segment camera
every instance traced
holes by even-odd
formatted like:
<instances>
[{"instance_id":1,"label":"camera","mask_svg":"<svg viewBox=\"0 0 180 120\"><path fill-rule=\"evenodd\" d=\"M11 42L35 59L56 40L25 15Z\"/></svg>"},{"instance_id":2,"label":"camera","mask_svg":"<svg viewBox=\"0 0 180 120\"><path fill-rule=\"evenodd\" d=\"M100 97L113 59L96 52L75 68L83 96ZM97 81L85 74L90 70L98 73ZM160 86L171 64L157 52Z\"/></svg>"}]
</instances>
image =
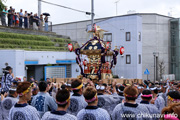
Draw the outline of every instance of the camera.
<instances>
[{"instance_id":1,"label":"camera","mask_svg":"<svg viewBox=\"0 0 180 120\"><path fill-rule=\"evenodd\" d=\"M0 94L3 94L4 96L5 91L2 89L1 88Z\"/></svg>"}]
</instances>

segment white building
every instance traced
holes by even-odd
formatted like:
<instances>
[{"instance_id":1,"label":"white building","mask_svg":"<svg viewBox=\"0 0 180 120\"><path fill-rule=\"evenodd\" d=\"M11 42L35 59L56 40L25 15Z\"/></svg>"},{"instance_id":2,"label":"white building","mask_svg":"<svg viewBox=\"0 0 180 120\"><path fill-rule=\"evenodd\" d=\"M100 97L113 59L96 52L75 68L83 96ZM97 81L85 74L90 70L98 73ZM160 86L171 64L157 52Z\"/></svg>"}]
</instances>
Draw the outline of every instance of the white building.
<instances>
[{"instance_id":1,"label":"white building","mask_svg":"<svg viewBox=\"0 0 180 120\"><path fill-rule=\"evenodd\" d=\"M9 63L7 64L13 68L14 77L15 76L28 76L28 80L30 76L33 76L36 80L40 80L44 78L44 79L53 77L56 78L67 78L76 77L80 74L78 65L76 63L75 58L75 54L71 52L65 52L39 51L33 51L15 50L0 50L0 57L1 55L0 64L0 68L5 68L5 63ZM1 69L0 73L2 73L2 69Z\"/></svg>"}]
</instances>

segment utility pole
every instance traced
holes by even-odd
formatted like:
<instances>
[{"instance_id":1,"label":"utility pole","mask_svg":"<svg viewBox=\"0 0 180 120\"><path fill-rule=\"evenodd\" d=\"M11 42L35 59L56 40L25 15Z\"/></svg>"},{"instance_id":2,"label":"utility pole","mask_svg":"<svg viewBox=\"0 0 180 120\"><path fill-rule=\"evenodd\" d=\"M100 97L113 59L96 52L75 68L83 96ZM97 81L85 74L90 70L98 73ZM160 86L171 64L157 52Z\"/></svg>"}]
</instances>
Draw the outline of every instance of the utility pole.
<instances>
[{"instance_id":1,"label":"utility pole","mask_svg":"<svg viewBox=\"0 0 180 120\"><path fill-rule=\"evenodd\" d=\"M91 23L93 29L94 19L94 0L91 0Z\"/></svg>"},{"instance_id":2,"label":"utility pole","mask_svg":"<svg viewBox=\"0 0 180 120\"><path fill-rule=\"evenodd\" d=\"M159 52L153 52L154 60L154 82L155 84L156 76L156 65L157 67L156 63L157 61L156 60L157 56L158 58Z\"/></svg>"},{"instance_id":3,"label":"utility pole","mask_svg":"<svg viewBox=\"0 0 180 120\"><path fill-rule=\"evenodd\" d=\"M155 84L156 76L156 54L154 54L154 82Z\"/></svg>"},{"instance_id":4,"label":"utility pole","mask_svg":"<svg viewBox=\"0 0 180 120\"><path fill-rule=\"evenodd\" d=\"M42 15L41 14L41 0L38 0L38 16Z\"/></svg>"},{"instance_id":5,"label":"utility pole","mask_svg":"<svg viewBox=\"0 0 180 120\"><path fill-rule=\"evenodd\" d=\"M114 3L116 4L116 17L118 14L118 6L117 5L120 0L118 0Z\"/></svg>"}]
</instances>

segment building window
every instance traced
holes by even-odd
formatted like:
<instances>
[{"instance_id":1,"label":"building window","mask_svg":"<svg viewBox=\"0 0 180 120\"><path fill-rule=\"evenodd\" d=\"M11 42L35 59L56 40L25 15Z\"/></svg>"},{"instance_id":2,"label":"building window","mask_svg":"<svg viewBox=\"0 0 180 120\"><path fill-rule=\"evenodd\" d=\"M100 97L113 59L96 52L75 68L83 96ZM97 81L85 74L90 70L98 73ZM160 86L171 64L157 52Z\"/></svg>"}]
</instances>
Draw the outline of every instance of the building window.
<instances>
[{"instance_id":1,"label":"building window","mask_svg":"<svg viewBox=\"0 0 180 120\"><path fill-rule=\"evenodd\" d=\"M139 53L139 64L141 64L141 55Z\"/></svg>"},{"instance_id":2,"label":"building window","mask_svg":"<svg viewBox=\"0 0 180 120\"><path fill-rule=\"evenodd\" d=\"M126 64L131 64L131 56L130 55L126 55Z\"/></svg>"},{"instance_id":3,"label":"building window","mask_svg":"<svg viewBox=\"0 0 180 120\"><path fill-rule=\"evenodd\" d=\"M105 33L104 36L104 41L112 42L112 33Z\"/></svg>"},{"instance_id":4,"label":"building window","mask_svg":"<svg viewBox=\"0 0 180 120\"><path fill-rule=\"evenodd\" d=\"M141 32L138 33L139 39L140 42L141 40Z\"/></svg>"},{"instance_id":5,"label":"building window","mask_svg":"<svg viewBox=\"0 0 180 120\"><path fill-rule=\"evenodd\" d=\"M130 40L131 36L130 32L126 32L126 41L130 41L131 39Z\"/></svg>"}]
</instances>

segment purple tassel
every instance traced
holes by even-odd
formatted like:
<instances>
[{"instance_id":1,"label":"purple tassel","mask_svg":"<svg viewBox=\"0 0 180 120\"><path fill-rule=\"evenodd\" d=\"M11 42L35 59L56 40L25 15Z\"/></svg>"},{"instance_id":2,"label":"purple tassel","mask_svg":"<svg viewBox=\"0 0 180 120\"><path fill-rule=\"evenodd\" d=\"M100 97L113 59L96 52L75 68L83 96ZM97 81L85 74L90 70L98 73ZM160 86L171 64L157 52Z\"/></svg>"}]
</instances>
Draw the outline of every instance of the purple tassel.
<instances>
[{"instance_id":1,"label":"purple tassel","mask_svg":"<svg viewBox=\"0 0 180 120\"><path fill-rule=\"evenodd\" d=\"M79 66L79 62L77 56L76 58L76 62Z\"/></svg>"},{"instance_id":2,"label":"purple tassel","mask_svg":"<svg viewBox=\"0 0 180 120\"><path fill-rule=\"evenodd\" d=\"M119 54L118 51L114 50L113 51L116 56Z\"/></svg>"},{"instance_id":3,"label":"purple tassel","mask_svg":"<svg viewBox=\"0 0 180 120\"><path fill-rule=\"evenodd\" d=\"M118 55L118 51L115 51L115 55L117 56Z\"/></svg>"},{"instance_id":4,"label":"purple tassel","mask_svg":"<svg viewBox=\"0 0 180 120\"><path fill-rule=\"evenodd\" d=\"M101 63L105 63L106 61L105 60L105 56L101 56Z\"/></svg>"},{"instance_id":5,"label":"purple tassel","mask_svg":"<svg viewBox=\"0 0 180 120\"><path fill-rule=\"evenodd\" d=\"M110 70L113 66L114 60L112 58L111 63Z\"/></svg>"},{"instance_id":6,"label":"purple tassel","mask_svg":"<svg viewBox=\"0 0 180 120\"><path fill-rule=\"evenodd\" d=\"M118 64L117 63L117 58L114 54L113 57L114 65Z\"/></svg>"},{"instance_id":7,"label":"purple tassel","mask_svg":"<svg viewBox=\"0 0 180 120\"><path fill-rule=\"evenodd\" d=\"M81 61L80 56L78 54L78 60L80 64Z\"/></svg>"},{"instance_id":8,"label":"purple tassel","mask_svg":"<svg viewBox=\"0 0 180 120\"><path fill-rule=\"evenodd\" d=\"M99 69L97 73L99 80L101 79L101 70L102 64L100 64Z\"/></svg>"},{"instance_id":9,"label":"purple tassel","mask_svg":"<svg viewBox=\"0 0 180 120\"><path fill-rule=\"evenodd\" d=\"M82 74L84 78L85 76L81 65L79 66L81 71L81 76Z\"/></svg>"},{"instance_id":10,"label":"purple tassel","mask_svg":"<svg viewBox=\"0 0 180 120\"><path fill-rule=\"evenodd\" d=\"M80 48L76 48L78 49L75 49L75 53L76 55L80 55Z\"/></svg>"},{"instance_id":11,"label":"purple tassel","mask_svg":"<svg viewBox=\"0 0 180 120\"><path fill-rule=\"evenodd\" d=\"M102 46L101 48L101 53L104 53L105 51L105 50Z\"/></svg>"},{"instance_id":12,"label":"purple tassel","mask_svg":"<svg viewBox=\"0 0 180 120\"><path fill-rule=\"evenodd\" d=\"M76 58L76 62L79 66L81 71L81 75L83 75L83 78L85 76L83 70L83 69L80 63L80 59L78 55Z\"/></svg>"}]
</instances>

